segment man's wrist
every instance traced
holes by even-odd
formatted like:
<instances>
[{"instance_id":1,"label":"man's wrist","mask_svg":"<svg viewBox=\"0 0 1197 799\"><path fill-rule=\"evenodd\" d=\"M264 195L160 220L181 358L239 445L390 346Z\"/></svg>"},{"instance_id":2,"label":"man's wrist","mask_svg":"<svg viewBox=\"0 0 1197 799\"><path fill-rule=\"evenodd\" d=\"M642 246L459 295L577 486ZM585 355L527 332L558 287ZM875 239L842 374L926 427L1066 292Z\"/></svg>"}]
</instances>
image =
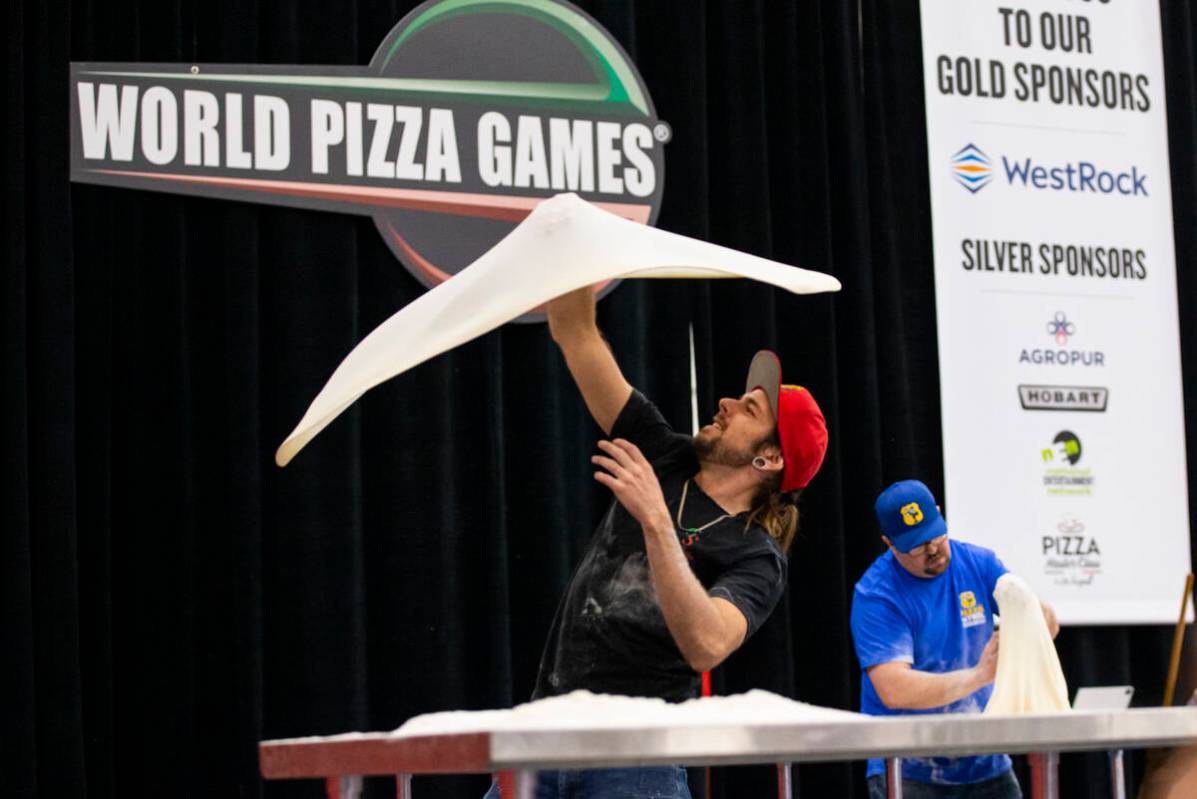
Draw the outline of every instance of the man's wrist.
<instances>
[{"instance_id":1,"label":"man's wrist","mask_svg":"<svg viewBox=\"0 0 1197 799\"><path fill-rule=\"evenodd\" d=\"M662 509L662 512L653 515L653 517L642 524L646 536L655 536L664 540L671 539L676 539L676 535L673 521L666 510Z\"/></svg>"}]
</instances>

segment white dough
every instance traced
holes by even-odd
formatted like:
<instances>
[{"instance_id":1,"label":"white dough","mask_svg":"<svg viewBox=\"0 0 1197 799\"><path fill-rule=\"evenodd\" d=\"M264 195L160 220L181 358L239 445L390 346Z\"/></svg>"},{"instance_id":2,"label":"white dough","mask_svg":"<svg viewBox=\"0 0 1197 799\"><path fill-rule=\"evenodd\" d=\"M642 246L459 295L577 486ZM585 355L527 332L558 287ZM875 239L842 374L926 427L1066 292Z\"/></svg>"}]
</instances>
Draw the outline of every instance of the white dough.
<instances>
[{"instance_id":1,"label":"white dough","mask_svg":"<svg viewBox=\"0 0 1197 799\"><path fill-rule=\"evenodd\" d=\"M865 715L802 703L761 690L732 696L699 698L672 705L661 699L593 694L582 689L565 695L547 698L524 704L508 710L454 711L425 714L412 718L393 733L396 737L402 737L510 730L552 730L614 728L641 728L795 723L816 720L840 721L869 720Z\"/></svg>"},{"instance_id":2,"label":"white dough","mask_svg":"<svg viewBox=\"0 0 1197 799\"><path fill-rule=\"evenodd\" d=\"M1007 573L998 580L993 594L999 606L1001 620L997 670L993 692L984 713L992 715L1002 714L1009 715L1069 711L1068 690L1057 653L1046 623L1039 600L1027 582L1014 574Z\"/></svg>"},{"instance_id":3,"label":"white dough","mask_svg":"<svg viewBox=\"0 0 1197 799\"><path fill-rule=\"evenodd\" d=\"M277 450L276 463L282 466L338 415L371 388L435 356L482 335L566 292L608 280L630 278L747 278L768 283L798 294L838 291L841 284L831 276L786 265L623 219L570 194L561 194L542 202L499 243L455 276L416 299L380 325L349 353L311 404L301 421Z\"/></svg>"}]
</instances>

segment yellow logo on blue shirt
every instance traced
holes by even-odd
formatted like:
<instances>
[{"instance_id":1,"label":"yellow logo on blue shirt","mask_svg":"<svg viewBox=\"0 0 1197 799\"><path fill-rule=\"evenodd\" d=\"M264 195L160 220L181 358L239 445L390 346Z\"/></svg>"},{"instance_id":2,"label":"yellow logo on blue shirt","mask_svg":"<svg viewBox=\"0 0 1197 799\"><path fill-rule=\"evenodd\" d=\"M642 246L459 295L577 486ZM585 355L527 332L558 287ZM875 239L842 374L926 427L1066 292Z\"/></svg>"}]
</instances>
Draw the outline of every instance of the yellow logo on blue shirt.
<instances>
[{"instance_id":1,"label":"yellow logo on blue shirt","mask_svg":"<svg viewBox=\"0 0 1197 799\"><path fill-rule=\"evenodd\" d=\"M917 502L911 502L900 509L903 520L907 526L913 526L923 521L924 516Z\"/></svg>"},{"instance_id":2,"label":"yellow logo on blue shirt","mask_svg":"<svg viewBox=\"0 0 1197 799\"><path fill-rule=\"evenodd\" d=\"M962 623L966 628L983 624L986 622L986 615L984 605L978 605L973 591L965 591L959 594Z\"/></svg>"}]
</instances>

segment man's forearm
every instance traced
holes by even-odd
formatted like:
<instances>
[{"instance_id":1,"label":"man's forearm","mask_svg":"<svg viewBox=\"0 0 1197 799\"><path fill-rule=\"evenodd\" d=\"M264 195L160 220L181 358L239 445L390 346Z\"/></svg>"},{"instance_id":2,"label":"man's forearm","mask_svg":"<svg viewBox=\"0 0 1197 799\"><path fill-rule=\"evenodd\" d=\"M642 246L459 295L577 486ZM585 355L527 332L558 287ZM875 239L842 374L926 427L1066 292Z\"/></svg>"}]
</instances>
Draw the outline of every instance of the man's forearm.
<instances>
[{"instance_id":1,"label":"man's forearm","mask_svg":"<svg viewBox=\"0 0 1197 799\"><path fill-rule=\"evenodd\" d=\"M708 595L691 569L676 535L672 520L666 515L643 526L652 582L668 628L687 662L696 671L701 672L716 667L740 643L712 598Z\"/></svg>"},{"instance_id":2,"label":"man's forearm","mask_svg":"<svg viewBox=\"0 0 1197 799\"><path fill-rule=\"evenodd\" d=\"M971 668L941 673L927 672L904 667L891 669L880 674L876 674L876 669L870 673L870 678L883 703L891 709L930 709L946 705L970 695L985 684L975 668Z\"/></svg>"}]
</instances>

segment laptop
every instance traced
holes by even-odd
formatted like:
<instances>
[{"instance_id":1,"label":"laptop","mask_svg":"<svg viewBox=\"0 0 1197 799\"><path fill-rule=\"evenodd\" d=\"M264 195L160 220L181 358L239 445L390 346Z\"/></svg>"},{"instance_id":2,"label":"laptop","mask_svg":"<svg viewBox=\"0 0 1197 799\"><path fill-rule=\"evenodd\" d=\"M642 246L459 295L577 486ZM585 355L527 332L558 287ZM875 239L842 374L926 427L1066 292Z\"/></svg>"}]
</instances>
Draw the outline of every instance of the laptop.
<instances>
[{"instance_id":1,"label":"laptop","mask_svg":"<svg viewBox=\"0 0 1197 799\"><path fill-rule=\"evenodd\" d=\"M1077 690L1072 706L1074 710L1101 711L1123 710L1129 707L1134 691L1133 686L1099 686L1095 687L1082 687Z\"/></svg>"}]
</instances>

